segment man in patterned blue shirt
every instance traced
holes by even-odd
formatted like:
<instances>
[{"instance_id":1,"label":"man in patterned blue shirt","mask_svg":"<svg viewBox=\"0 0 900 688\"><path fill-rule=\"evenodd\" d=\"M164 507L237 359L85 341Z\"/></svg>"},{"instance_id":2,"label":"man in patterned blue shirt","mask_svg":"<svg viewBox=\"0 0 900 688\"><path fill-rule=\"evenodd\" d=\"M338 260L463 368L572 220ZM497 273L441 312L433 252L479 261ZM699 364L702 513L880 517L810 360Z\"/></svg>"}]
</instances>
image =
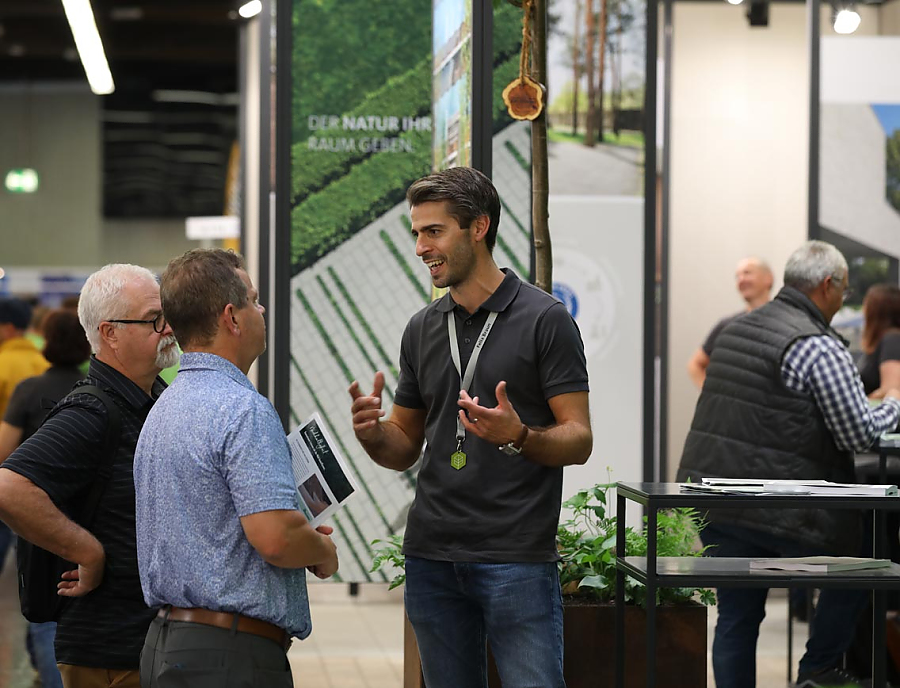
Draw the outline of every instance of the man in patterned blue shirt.
<instances>
[{"instance_id":1,"label":"man in patterned blue shirt","mask_svg":"<svg viewBox=\"0 0 900 688\"><path fill-rule=\"evenodd\" d=\"M161 608L147 635L140 666L141 686L215 688L225 685L246 688L293 685L286 653L291 637L306 638L311 629L304 568L325 579L336 572L338 564L330 527L312 528L300 511L287 441L279 419L270 402L255 390L245 374L265 348L264 309L239 257L231 251L197 249L171 261L161 280L162 309L183 351L181 371L147 419L135 455L135 472L138 560L142 590L148 606Z\"/></svg>"},{"instance_id":2,"label":"man in patterned blue shirt","mask_svg":"<svg viewBox=\"0 0 900 688\"><path fill-rule=\"evenodd\" d=\"M844 341L829 325L848 292L848 265L834 245L810 240L793 253L785 266L784 287L772 302L730 323L718 337L678 471L678 480L724 477L775 479L818 479L854 483L853 453L870 447L882 433L896 428L900 414L900 390L889 390L882 405L870 409L857 370ZM858 513L845 510L803 509L777 510L746 509L710 511L710 524L701 537L714 556L761 558L821 554L860 555L861 527ZM849 646L866 599L864 591L827 589L821 593L805 654L800 662L797 688L863 685L838 667L843 653ZM759 625L765 615L766 589L723 589L718 590L718 617L713 648L713 665L717 688L752 688L755 684L755 654Z\"/></svg>"}]
</instances>

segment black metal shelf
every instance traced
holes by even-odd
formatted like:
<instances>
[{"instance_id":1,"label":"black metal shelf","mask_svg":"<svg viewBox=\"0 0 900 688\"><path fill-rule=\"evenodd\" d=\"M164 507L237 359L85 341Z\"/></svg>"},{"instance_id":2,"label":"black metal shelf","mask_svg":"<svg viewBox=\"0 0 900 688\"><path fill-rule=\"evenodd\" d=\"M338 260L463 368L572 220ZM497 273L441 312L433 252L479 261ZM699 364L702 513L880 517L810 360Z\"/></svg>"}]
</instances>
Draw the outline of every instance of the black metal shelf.
<instances>
[{"instance_id":1,"label":"black metal shelf","mask_svg":"<svg viewBox=\"0 0 900 688\"><path fill-rule=\"evenodd\" d=\"M900 565L877 569L837 572L826 574L775 570L749 571L750 558L686 557L657 557L656 528L658 510L679 507L695 508L699 510L737 508L817 508L871 510L875 513L874 524L875 557L884 557L884 510L900 510L900 497L839 496L784 494L720 494L683 491L678 483L621 483L617 483L617 543L616 618L616 681L619 688L624 686L625 662L624 652L625 576L632 577L646 586L647 642L647 687L655 686L656 641L655 636L656 592L659 587L758 587L860 588L873 590L875 620L885 618L885 590L900 589ZM626 501L638 503L646 508L648 537L646 557L626 556ZM883 622L873 624L873 687L886 687L884 659L885 629ZM880 457L883 476L885 452Z\"/></svg>"},{"instance_id":2,"label":"black metal shelf","mask_svg":"<svg viewBox=\"0 0 900 688\"><path fill-rule=\"evenodd\" d=\"M751 558L701 557L658 557L655 580L658 587L777 587L800 587L817 588L828 587L896 589L900 586L900 565L892 563L890 567L875 569L824 573L772 570L753 570L749 568ZM647 557L625 557L619 564L619 568L631 577L645 584L648 578Z\"/></svg>"}]
</instances>

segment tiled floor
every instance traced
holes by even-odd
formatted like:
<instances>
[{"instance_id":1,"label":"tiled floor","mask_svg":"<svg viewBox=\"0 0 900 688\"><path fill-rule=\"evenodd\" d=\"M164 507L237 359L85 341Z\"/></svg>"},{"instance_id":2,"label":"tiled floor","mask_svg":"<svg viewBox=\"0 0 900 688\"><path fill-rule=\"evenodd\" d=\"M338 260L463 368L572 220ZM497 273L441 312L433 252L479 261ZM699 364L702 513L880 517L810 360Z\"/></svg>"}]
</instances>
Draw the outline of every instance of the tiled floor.
<instances>
[{"instance_id":1,"label":"tiled floor","mask_svg":"<svg viewBox=\"0 0 900 688\"><path fill-rule=\"evenodd\" d=\"M403 631L402 592L398 590L388 592L384 585L361 585L358 596L350 598L347 585L333 584L310 584L310 600L314 631L309 638L292 646L289 655L296 688L400 688L402 684L403 658Z\"/></svg>"},{"instance_id":2,"label":"tiled floor","mask_svg":"<svg viewBox=\"0 0 900 688\"><path fill-rule=\"evenodd\" d=\"M289 653L296 688L402 688L403 658L403 627L402 594L399 590L388 592L386 586L371 584L361 586L358 597L349 597L347 584L312 584L310 588L313 634L305 641L295 642ZM0 688L30 688L33 678L24 651L24 622L18 613L13 566L7 566L0 578ZM786 685L786 599L782 591L773 591L761 633L758 657L758 688L781 688ZM795 665L806 638L806 625L795 624ZM709 621L709 643L715 621L715 610L711 607ZM714 687L710 671L709 688Z\"/></svg>"},{"instance_id":3,"label":"tiled floor","mask_svg":"<svg viewBox=\"0 0 900 688\"><path fill-rule=\"evenodd\" d=\"M402 597L397 590L388 594L383 586L369 585L361 586L360 597L349 598L345 585L314 585L310 590L314 630L308 641L294 644L289 654L297 688L401 688L403 664L402 626L403 622ZM758 688L780 688L787 685L787 605L784 591L772 591L761 633L758 651ZM795 667L806 641L807 625L795 623L793 627ZM715 618L715 607L709 613L708 641L711 647ZM714 688L710 666L708 688Z\"/></svg>"}]
</instances>

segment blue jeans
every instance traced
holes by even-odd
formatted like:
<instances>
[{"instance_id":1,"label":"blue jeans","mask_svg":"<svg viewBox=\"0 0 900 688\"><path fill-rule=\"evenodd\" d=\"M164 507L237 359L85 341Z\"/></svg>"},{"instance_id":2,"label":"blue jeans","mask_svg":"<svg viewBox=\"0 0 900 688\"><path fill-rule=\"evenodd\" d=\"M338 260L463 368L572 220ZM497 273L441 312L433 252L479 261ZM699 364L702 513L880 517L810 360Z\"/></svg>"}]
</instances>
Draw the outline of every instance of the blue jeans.
<instances>
[{"instance_id":1,"label":"blue jeans","mask_svg":"<svg viewBox=\"0 0 900 688\"><path fill-rule=\"evenodd\" d=\"M719 588L717 592L718 617L713 644L713 668L717 688L754 688L756 684L756 648L760 624L765 616L766 588ZM810 629L810 637L799 665L799 673L804 674L839 666L843 654L852 643L858 619L868 601L868 592L863 590L823 589L820 594ZM700 533L703 545L712 546L708 552L711 556L763 558L808 556L820 553L799 542L749 529L729 526L709 526Z\"/></svg>"},{"instance_id":2,"label":"blue jeans","mask_svg":"<svg viewBox=\"0 0 900 688\"><path fill-rule=\"evenodd\" d=\"M489 640L503 688L565 688L563 673L563 632L562 603L556 563L525 563L495 564L443 562L407 557L405 595L406 612L416 635L426 685L430 688L487 688L486 640Z\"/></svg>"},{"instance_id":3,"label":"blue jeans","mask_svg":"<svg viewBox=\"0 0 900 688\"><path fill-rule=\"evenodd\" d=\"M63 688L62 680L57 665L55 655L54 644L57 622L48 622L44 623L28 623L27 642L33 665L39 674L42 688Z\"/></svg>"}]
</instances>

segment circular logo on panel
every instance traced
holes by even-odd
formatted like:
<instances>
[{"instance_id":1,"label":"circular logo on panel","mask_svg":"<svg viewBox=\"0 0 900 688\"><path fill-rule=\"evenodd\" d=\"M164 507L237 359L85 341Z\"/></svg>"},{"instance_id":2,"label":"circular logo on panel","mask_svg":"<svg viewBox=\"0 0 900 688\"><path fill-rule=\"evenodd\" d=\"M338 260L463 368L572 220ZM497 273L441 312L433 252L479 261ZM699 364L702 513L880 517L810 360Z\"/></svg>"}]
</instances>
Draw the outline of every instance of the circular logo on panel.
<instances>
[{"instance_id":1,"label":"circular logo on panel","mask_svg":"<svg viewBox=\"0 0 900 688\"><path fill-rule=\"evenodd\" d=\"M603 358L608 354L618 336L615 326L617 304L622 293L621 285L612 269L602 263L574 250L554 247L554 276L558 279L553 284L553 294L564 304L579 326L587 356Z\"/></svg>"}]
</instances>

